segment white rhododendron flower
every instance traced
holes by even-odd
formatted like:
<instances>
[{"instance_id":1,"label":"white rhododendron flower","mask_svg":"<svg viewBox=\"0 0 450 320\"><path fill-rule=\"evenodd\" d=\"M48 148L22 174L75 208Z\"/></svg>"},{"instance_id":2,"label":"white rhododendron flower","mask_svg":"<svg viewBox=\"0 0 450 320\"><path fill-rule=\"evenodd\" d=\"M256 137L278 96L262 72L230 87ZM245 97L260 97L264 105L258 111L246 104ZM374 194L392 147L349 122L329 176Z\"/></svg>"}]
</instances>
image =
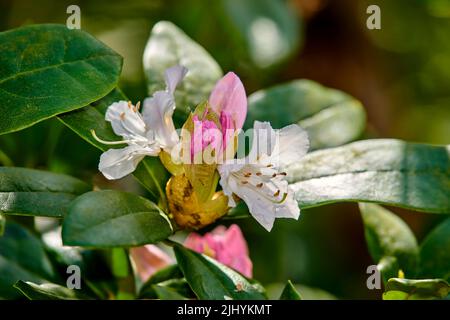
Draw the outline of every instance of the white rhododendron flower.
<instances>
[{"instance_id":1,"label":"white rhododendron flower","mask_svg":"<svg viewBox=\"0 0 450 320\"><path fill-rule=\"evenodd\" d=\"M183 78L187 74L187 69L181 66L174 66L165 71L166 90L156 91L153 96L144 100L142 112L139 111L139 104L135 106L129 102L123 101L116 102L109 106L106 112L105 119L111 123L113 130L117 135L122 136L125 140L110 142L98 138L93 131L94 137L100 142L106 144L128 144L127 147L120 149L110 149L103 153L100 158L99 169L107 179L119 179L129 174L135 170L139 162L146 156L158 156L162 150L170 153L172 148L178 143L179 138L173 123L172 117L175 107L174 91Z\"/></svg>"},{"instance_id":2,"label":"white rhododendron flower","mask_svg":"<svg viewBox=\"0 0 450 320\"><path fill-rule=\"evenodd\" d=\"M231 160L218 167L221 178L220 182L224 193L228 196L230 208L236 206L233 195L238 196L246 203L252 216L268 231L272 229L275 218L289 218L298 219L300 210L286 179L286 173L281 170L305 155L309 147L309 142L306 131L297 125L290 125L278 130L272 129L270 123L255 121L253 143L249 154L246 158Z\"/></svg>"}]
</instances>

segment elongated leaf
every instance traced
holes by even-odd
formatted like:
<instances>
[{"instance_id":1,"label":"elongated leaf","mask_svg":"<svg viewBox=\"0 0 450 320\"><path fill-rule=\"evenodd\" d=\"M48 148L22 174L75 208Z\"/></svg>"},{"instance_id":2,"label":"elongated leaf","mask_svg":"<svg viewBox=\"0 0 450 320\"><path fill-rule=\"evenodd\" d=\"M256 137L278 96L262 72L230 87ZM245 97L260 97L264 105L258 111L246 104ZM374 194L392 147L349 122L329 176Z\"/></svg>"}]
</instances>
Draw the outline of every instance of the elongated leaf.
<instances>
[{"instance_id":1,"label":"elongated leaf","mask_svg":"<svg viewBox=\"0 0 450 320\"><path fill-rule=\"evenodd\" d=\"M172 279L156 283L157 284L151 284L147 282L146 284L140 291L139 297L145 299L157 299L155 298L164 299L169 299L171 300L176 299L197 298L187 282L183 277L179 279Z\"/></svg>"},{"instance_id":2,"label":"elongated leaf","mask_svg":"<svg viewBox=\"0 0 450 320\"><path fill-rule=\"evenodd\" d=\"M118 54L82 30L69 30L65 25L32 25L0 33L0 101L0 134L20 130L57 114L80 108L104 96L116 86L121 71L122 59Z\"/></svg>"},{"instance_id":3,"label":"elongated leaf","mask_svg":"<svg viewBox=\"0 0 450 320\"><path fill-rule=\"evenodd\" d=\"M383 295L383 300L412 300L435 299L441 299L446 297L450 291L450 286L444 279L423 279L419 280L394 278L388 280L386 287L386 291Z\"/></svg>"},{"instance_id":4,"label":"elongated leaf","mask_svg":"<svg viewBox=\"0 0 450 320\"><path fill-rule=\"evenodd\" d=\"M302 300L301 296L296 289L290 280L288 280L288 281L280 296L279 300Z\"/></svg>"},{"instance_id":5,"label":"elongated leaf","mask_svg":"<svg viewBox=\"0 0 450 320\"><path fill-rule=\"evenodd\" d=\"M139 298L148 298L153 297L154 291L153 285L175 279L179 279L183 278L183 275L177 264L171 265L158 271L149 278L142 286L139 293Z\"/></svg>"},{"instance_id":6,"label":"elongated leaf","mask_svg":"<svg viewBox=\"0 0 450 320\"><path fill-rule=\"evenodd\" d=\"M188 299L186 297L182 295L174 289L168 287L157 285L153 285L154 290L158 299L167 300L184 300Z\"/></svg>"},{"instance_id":7,"label":"elongated leaf","mask_svg":"<svg viewBox=\"0 0 450 320\"><path fill-rule=\"evenodd\" d=\"M250 57L256 66L263 68L270 67L282 61L291 55L298 47L300 42L299 25L298 18L289 7L287 2L279 0L248 0L244 1L236 0L223 0L225 11L239 35L248 51Z\"/></svg>"},{"instance_id":8,"label":"elongated leaf","mask_svg":"<svg viewBox=\"0 0 450 320\"><path fill-rule=\"evenodd\" d=\"M360 102L348 95L340 91L324 87L319 84L309 80L297 80L256 92L249 96L249 107L245 127L250 128L255 120L264 121L270 121L274 128L281 128L292 123L296 123L303 127L308 133L312 149L338 146L353 140L360 136L364 129L366 120L365 112Z\"/></svg>"},{"instance_id":9,"label":"elongated leaf","mask_svg":"<svg viewBox=\"0 0 450 320\"><path fill-rule=\"evenodd\" d=\"M212 299L217 300L230 299L265 299L264 295L244 277L238 273L225 266L213 259L190 250L178 245L174 247L175 255L179 266L192 289L199 299Z\"/></svg>"},{"instance_id":10,"label":"elongated leaf","mask_svg":"<svg viewBox=\"0 0 450 320\"><path fill-rule=\"evenodd\" d=\"M6 223L6 219L4 215L0 212L0 237L3 236L5 228Z\"/></svg>"},{"instance_id":11,"label":"elongated leaf","mask_svg":"<svg viewBox=\"0 0 450 320\"><path fill-rule=\"evenodd\" d=\"M108 107L114 102L122 100L127 100L126 96L119 89L115 89L103 98L81 109L60 115L59 118L63 123L85 140L104 152L110 148L122 148L127 145L104 145L92 137L91 130L95 130L96 134L104 140L111 141L117 141L123 139L115 134L112 129L110 123L105 121L105 113ZM169 177L168 173L157 157L146 157L138 166L134 173L134 175L150 193L152 200L157 201L164 198L164 191L165 185Z\"/></svg>"},{"instance_id":12,"label":"elongated leaf","mask_svg":"<svg viewBox=\"0 0 450 320\"><path fill-rule=\"evenodd\" d=\"M25 296L30 300L69 300L87 299L89 298L78 293L74 290L52 283L36 284L32 282L24 281L20 280L13 286L18 290Z\"/></svg>"},{"instance_id":13,"label":"elongated leaf","mask_svg":"<svg viewBox=\"0 0 450 320\"><path fill-rule=\"evenodd\" d=\"M24 168L8 167L0 167L0 209L3 213L57 217L61 217L65 214L70 203L76 196L89 191L91 187L82 181L66 175Z\"/></svg>"},{"instance_id":14,"label":"elongated leaf","mask_svg":"<svg viewBox=\"0 0 450 320\"><path fill-rule=\"evenodd\" d=\"M216 82L222 75L222 70L214 59L198 44L191 39L181 30L173 24L167 21L161 21L154 25L143 56L143 64L148 83L148 90L149 94L165 88L164 75L164 71L168 68L175 65L182 65L190 70L178 88L175 94L177 106L176 115L182 113L186 118L191 108L207 99L212 89Z\"/></svg>"},{"instance_id":15,"label":"elongated leaf","mask_svg":"<svg viewBox=\"0 0 450 320\"><path fill-rule=\"evenodd\" d=\"M133 194L118 191L106 190L108 191L89 192L78 198L73 202L63 223L62 235L64 244L71 245L93 247L116 247L137 246L150 243L154 243L165 239L172 234L172 227L167 217L155 204L148 200Z\"/></svg>"},{"instance_id":16,"label":"elongated leaf","mask_svg":"<svg viewBox=\"0 0 450 320\"><path fill-rule=\"evenodd\" d=\"M0 237L0 298L12 299L17 298L20 294L12 287L18 280L31 281L38 283L51 281L55 279L55 274L49 259L45 252L41 241L28 231L14 222L8 221L3 237Z\"/></svg>"},{"instance_id":17,"label":"elongated leaf","mask_svg":"<svg viewBox=\"0 0 450 320\"><path fill-rule=\"evenodd\" d=\"M382 267L386 264L387 257L395 258L398 263L398 267L408 276L415 276L418 259L418 255L419 251L416 239L414 235L406 223L392 212L376 204L360 203L359 206L363 220L365 229L365 235L370 254L375 263L379 263L383 260ZM393 271L390 267L388 274L383 274L386 281L390 278L398 276L398 269Z\"/></svg>"},{"instance_id":18,"label":"elongated leaf","mask_svg":"<svg viewBox=\"0 0 450 320\"><path fill-rule=\"evenodd\" d=\"M389 139L359 141L336 148L312 152L295 164L286 169L287 176L299 205L304 208L342 201L362 201L375 202L413 209L420 211L439 213L450 213L450 147L408 143L399 140Z\"/></svg>"},{"instance_id":19,"label":"elongated leaf","mask_svg":"<svg viewBox=\"0 0 450 320\"><path fill-rule=\"evenodd\" d=\"M450 218L448 218L435 228L425 239L421 245L420 250L421 269L420 273L422 277L436 277L446 279L444 280L450 281Z\"/></svg>"}]
</instances>

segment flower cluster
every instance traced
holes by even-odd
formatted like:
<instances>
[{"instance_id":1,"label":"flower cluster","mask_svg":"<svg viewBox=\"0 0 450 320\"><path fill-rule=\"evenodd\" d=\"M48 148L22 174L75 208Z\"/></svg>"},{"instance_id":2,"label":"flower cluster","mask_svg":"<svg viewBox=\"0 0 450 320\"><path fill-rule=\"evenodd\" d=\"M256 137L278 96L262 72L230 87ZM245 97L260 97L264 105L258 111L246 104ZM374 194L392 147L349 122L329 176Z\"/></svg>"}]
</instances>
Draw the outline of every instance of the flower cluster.
<instances>
[{"instance_id":1,"label":"flower cluster","mask_svg":"<svg viewBox=\"0 0 450 320\"><path fill-rule=\"evenodd\" d=\"M237 142L247 115L247 100L245 90L241 81L234 73L230 72L217 82L207 102L201 103L189 117L180 132L176 130L172 118L175 108L174 91L189 70L181 66L173 66L165 72L166 89L154 93L152 97L145 99L141 111L139 103L135 106L125 101L116 102L108 107L105 118L110 122L115 133L124 140L110 142L102 140L93 134L101 142L107 144L128 144L124 149L108 149L100 158L99 169L107 179L118 179L134 171L138 163L146 156L158 156L163 160L162 154L170 154L170 169L166 161L162 161L172 174L185 176L200 202L206 203L211 200L217 187L217 182L214 177L218 172L222 195L227 197L227 205L234 208L239 200L244 201L253 217L268 231L272 229L275 218L298 218L300 211L287 182L284 168L306 154L309 144L306 132L297 125L290 125L281 129L273 129L270 123L255 121L251 136L253 141L248 155L236 157ZM173 166L178 166L177 170L173 170Z\"/></svg>"}]
</instances>

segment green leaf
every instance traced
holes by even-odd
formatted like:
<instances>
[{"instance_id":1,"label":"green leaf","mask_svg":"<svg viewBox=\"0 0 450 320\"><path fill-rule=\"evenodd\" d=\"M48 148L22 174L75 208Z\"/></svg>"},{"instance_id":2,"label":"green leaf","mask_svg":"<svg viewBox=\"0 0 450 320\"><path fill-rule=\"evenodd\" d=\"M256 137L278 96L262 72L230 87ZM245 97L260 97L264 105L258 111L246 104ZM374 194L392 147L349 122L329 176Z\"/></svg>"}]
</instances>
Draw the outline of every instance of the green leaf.
<instances>
[{"instance_id":1,"label":"green leaf","mask_svg":"<svg viewBox=\"0 0 450 320\"><path fill-rule=\"evenodd\" d=\"M63 223L62 236L65 245L96 247L118 247L137 246L164 240L172 234L172 227L166 215L151 201L136 195L118 191L107 190L87 193L76 199L69 208L69 212Z\"/></svg>"},{"instance_id":2,"label":"green leaf","mask_svg":"<svg viewBox=\"0 0 450 320\"><path fill-rule=\"evenodd\" d=\"M394 263L399 268L408 276L415 276L418 262L418 256L419 250L415 236L405 222L393 213L379 205L366 203L360 203L359 206L363 220L368 248L374 262L380 263L380 268L384 270L383 275L386 281L390 278L397 276L399 270L390 266ZM391 264L388 258L394 258Z\"/></svg>"},{"instance_id":3,"label":"green leaf","mask_svg":"<svg viewBox=\"0 0 450 320\"><path fill-rule=\"evenodd\" d=\"M279 300L302 300L301 296L294 286L290 280L288 280L288 281L280 296Z\"/></svg>"},{"instance_id":4,"label":"green leaf","mask_svg":"<svg viewBox=\"0 0 450 320\"><path fill-rule=\"evenodd\" d=\"M8 221L3 237L0 237L0 298L10 299L17 298L20 294L12 287L18 280L31 281L38 283L46 282L54 280L56 276L53 268L41 242L37 237L32 234L27 230L14 222Z\"/></svg>"},{"instance_id":5,"label":"green leaf","mask_svg":"<svg viewBox=\"0 0 450 320\"><path fill-rule=\"evenodd\" d=\"M316 151L308 154L298 162L286 168L287 178L290 183L300 207L304 208L317 206L340 201L358 201L375 202L427 212L440 213L450 213L450 146L438 146L409 143L392 139L375 139L355 142L347 145L330 149Z\"/></svg>"},{"instance_id":6,"label":"green leaf","mask_svg":"<svg viewBox=\"0 0 450 320\"><path fill-rule=\"evenodd\" d=\"M140 298L148 297L147 292L151 291L152 292L154 291L152 285L156 284L170 280L183 278L183 275L177 264L171 265L158 271L151 276L142 286L139 293Z\"/></svg>"},{"instance_id":7,"label":"green leaf","mask_svg":"<svg viewBox=\"0 0 450 320\"><path fill-rule=\"evenodd\" d=\"M0 98L0 134L21 130L34 124L58 114L83 107L104 96L116 86L121 71L122 59L118 54L82 30L70 30L64 25L48 25L32 25L0 33Z\"/></svg>"},{"instance_id":8,"label":"green leaf","mask_svg":"<svg viewBox=\"0 0 450 320\"><path fill-rule=\"evenodd\" d=\"M412 300L435 299L441 299L446 297L450 291L450 286L444 279L424 279L418 280L395 278L390 278L386 286L386 291L383 295L383 300Z\"/></svg>"},{"instance_id":9,"label":"green leaf","mask_svg":"<svg viewBox=\"0 0 450 320\"><path fill-rule=\"evenodd\" d=\"M158 285L153 285L153 288L155 292L158 299L167 300L186 300L187 298L179 293L175 290L169 287Z\"/></svg>"},{"instance_id":10,"label":"green leaf","mask_svg":"<svg viewBox=\"0 0 450 320\"><path fill-rule=\"evenodd\" d=\"M59 119L82 138L102 151L112 148L122 148L126 145L104 145L92 137L91 130L95 130L98 137L108 141L117 141L123 139L114 133L109 122L105 121L105 113L107 109L112 103L122 100L127 100L127 98L120 90L116 88L106 96L92 104L81 109L60 115ZM146 157L138 166L134 173L134 175L150 193L151 199L156 202L159 200L165 201L164 188L169 177L168 173L157 157Z\"/></svg>"},{"instance_id":11,"label":"green leaf","mask_svg":"<svg viewBox=\"0 0 450 320\"><path fill-rule=\"evenodd\" d=\"M248 0L244 1L236 0L223 0L225 10L248 51L249 56L256 66L263 68L270 67L284 60L293 54L299 46L300 38L298 17L285 1L277 0Z\"/></svg>"},{"instance_id":12,"label":"green leaf","mask_svg":"<svg viewBox=\"0 0 450 320\"><path fill-rule=\"evenodd\" d=\"M308 132L311 145L311 149L317 149L338 146L358 138L365 128L366 118L364 109L359 101L341 91L328 88L309 80L297 80L253 93L248 97L249 105L247 118L245 124L246 129L252 127L255 120L264 121L270 121L273 128L281 128L293 123L297 123Z\"/></svg>"},{"instance_id":13,"label":"green leaf","mask_svg":"<svg viewBox=\"0 0 450 320\"><path fill-rule=\"evenodd\" d=\"M32 282L24 281L20 280L13 286L18 290L25 296L30 300L68 300L89 299L88 297L81 295L74 290L52 283L36 284Z\"/></svg>"},{"instance_id":14,"label":"green leaf","mask_svg":"<svg viewBox=\"0 0 450 320\"><path fill-rule=\"evenodd\" d=\"M168 68L178 64L186 67L189 71L175 93L177 108L175 112L175 119L181 114L186 118L190 110L199 103L208 99L210 93L215 84L222 77L222 70L215 60L211 57L207 51L191 39L180 29L170 22L166 21L161 21L154 25L143 56L143 63L148 85L148 91L150 95L157 90L161 90L165 88L164 75L164 71Z\"/></svg>"},{"instance_id":15,"label":"green leaf","mask_svg":"<svg viewBox=\"0 0 450 320\"><path fill-rule=\"evenodd\" d=\"M237 300L244 299L265 299L264 295L244 277L237 272L232 270L213 259L185 248L179 245L174 245L174 251L178 264L190 286L199 299L205 299L220 300L232 298Z\"/></svg>"},{"instance_id":16,"label":"green leaf","mask_svg":"<svg viewBox=\"0 0 450 320\"><path fill-rule=\"evenodd\" d=\"M0 211L7 214L35 215L39 216L62 217L66 212L71 201L78 195L88 192L91 188L89 185L82 181L66 175L31 169L12 167L0 167Z\"/></svg>"},{"instance_id":17,"label":"green leaf","mask_svg":"<svg viewBox=\"0 0 450 320\"><path fill-rule=\"evenodd\" d=\"M438 225L435 229L431 231L422 243L420 249L421 269L420 273L421 277L431 277L442 278L450 282L450 218L447 218L445 221Z\"/></svg>"}]
</instances>

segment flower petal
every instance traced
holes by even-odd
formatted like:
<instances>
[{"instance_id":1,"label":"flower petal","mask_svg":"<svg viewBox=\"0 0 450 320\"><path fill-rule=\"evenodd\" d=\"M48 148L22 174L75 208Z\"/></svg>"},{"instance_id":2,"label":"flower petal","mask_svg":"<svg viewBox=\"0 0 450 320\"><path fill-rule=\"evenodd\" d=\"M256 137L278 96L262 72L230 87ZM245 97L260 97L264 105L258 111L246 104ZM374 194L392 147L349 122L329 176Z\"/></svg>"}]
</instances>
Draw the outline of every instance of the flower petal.
<instances>
[{"instance_id":1,"label":"flower petal","mask_svg":"<svg viewBox=\"0 0 450 320\"><path fill-rule=\"evenodd\" d=\"M136 266L136 270L143 283L144 282L147 281L149 277L159 270L173 263L172 259L163 251L154 245L146 245L141 247L131 248L130 251L131 257L134 262Z\"/></svg>"},{"instance_id":2,"label":"flower petal","mask_svg":"<svg viewBox=\"0 0 450 320\"><path fill-rule=\"evenodd\" d=\"M169 152L171 148L177 144L179 140L172 118L175 107L175 103L173 95L165 91L157 91L153 96L153 97L145 99L143 105L143 117L148 129L162 148Z\"/></svg>"},{"instance_id":3,"label":"flower petal","mask_svg":"<svg viewBox=\"0 0 450 320\"><path fill-rule=\"evenodd\" d=\"M174 94L175 89L185 76L187 74L188 70L188 69L182 66L178 65L177 65L170 68L165 71L165 79L167 88L166 88L169 93Z\"/></svg>"},{"instance_id":4,"label":"flower petal","mask_svg":"<svg viewBox=\"0 0 450 320\"><path fill-rule=\"evenodd\" d=\"M228 72L223 78L218 81L209 98L209 102L212 108L219 117L223 112L226 115L231 117L233 124L233 130L241 129L245 120L247 112L247 102L246 93L243 85L238 76L232 72Z\"/></svg>"},{"instance_id":5,"label":"flower petal","mask_svg":"<svg viewBox=\"0 0 450 320\"><path fill-rule=\"evenodd\" d=\"M252 145L246 162L250 164L256 163L262 156L266 155L271 156L276 145L277 135L276 137L276 132L271 126L270 122L265 122L255 121L253 128L253 136Z\"/></svg>"},{"instance_id":6,"label":"flower petal","mask_svg":"<svg viewBox=\"0 0 450 320\"><path fill-rule=\"evenodd\" d=\"M284 167L289 165L297 161L304 156L307 152L309 148L309 141L308 136L306 131L299 126L295 124L284 127L284 128L277 130L278 137L276 146L273 152L275 157L278 159L273 159L273 161L278 163L277 166Z\"/></svg>"},{"instance_id":7,"label":"flower petal","mask_svg":"<svg viewBox=\"0 0 450 320\"><path fill-rule=\"evenodd\" d=\"M107 110L105 116L106 121L110 121L114 132L118 135L123 136L125 139L140 138L145 141L145 135L146 131L145 124L141 116L134 106L125 101L118 101L110 105Z\"/></svg>"},{"instance_id":8,"label":"flower petal","mask_svg":"<svg viewBox=\"0 0 450 320\"><path fill-rule=\"evenodd\" d=\"M136 145L132 145L121 149L110 149L105 152L101 155L99 165L99 169L106 178L111 180L115 179L119 179L131 173L135 170L138 163L143 159L145 155L150 155L154 156L158 154L159 148L156 150L148 147L146 148Z\"/></svg>"}]
</instances>

